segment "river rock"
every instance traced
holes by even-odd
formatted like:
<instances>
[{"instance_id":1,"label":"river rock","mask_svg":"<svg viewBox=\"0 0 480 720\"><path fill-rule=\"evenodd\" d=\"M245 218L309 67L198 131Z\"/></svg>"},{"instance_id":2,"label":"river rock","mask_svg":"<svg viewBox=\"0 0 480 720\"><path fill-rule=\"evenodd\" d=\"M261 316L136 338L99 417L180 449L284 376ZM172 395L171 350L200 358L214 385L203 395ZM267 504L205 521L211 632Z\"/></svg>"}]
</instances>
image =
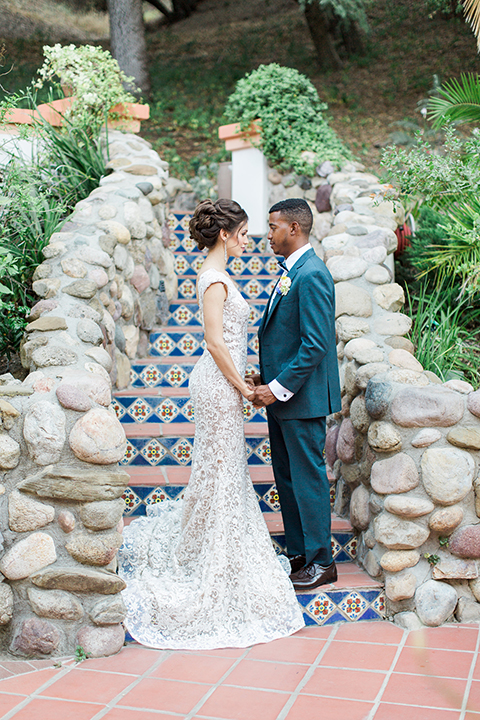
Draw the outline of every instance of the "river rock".
<instances>
[{"instance_id":1,"label":"river rock","mask_svg":"<svg viewBox=\"0 0 480 720\"><path fill-rule=\"evenodd\" d=\"M334 256L327 261L327 266L335 282L346 281L363 275L368 266L366 261L361 258L344 255L342 256Z\"/></svg>"},{"instance_id":2,"label":"river rock","mask_svg":"<svg viewBox=\"0 0 480 720\"><path fill-rule=\"evenodd\" d=\"M375 265L381 265L386 260L387 254L385 246L377 246L372 248L363 250L361 256L367 263ZM348 231L351 232L351 230Z\"/></svg>"},{"instance_id":3,"label":"river rock","mask_svg":"<svg viewBox=\"0 0 480 720\"><path fill-rule=\"evenodd\" d=\"M94 345L101 345L103 342L103 334L99 326L92 320L86 318L79 320L77 327L77 335L82 342L90 343Z\"/></svg>"},{"instance_id":4,"label":"river rock","mask_svg":"<svg viewBox=\"0 0 480 720\"><path fill-rule=\"evenodd\" d=\"M55 516L55 511L53 507L37 501L15 490L10 493L8 501L9 525L10 529L15 532L24 532L37 530L53 521Z\"/></svg>"},{"instance_id":5,"label":"river rock","mask_svg":"<svg viewBox=\"0 0 480 720\"><path fill-rule=\"evenodd\" d=\"M444 579L453 579L466 580L478 578L478 572L476 562L473 560L466 560L454 558L449 555L443 556L438 564L433 567L432 574L433 578L441 580Z\"/></svg>"},{"instance_id":6,"label":"river rock","mask_svg":"<svg viewBox=\"0 0 480 720\"><path fill-rule=\"evenodd\" d=\"M352 463L355 459L355 444L356 432L350 419L346 417L341 424L338 436L336 449L337 451L337 456L345 463Z\"/></svg>"},{"instance_id":7,"label":"river rock","mask_svg":"<svg viewBox=\"0 0 480 720\"><path fill-rule=\"evenodd\" d=\"M380 565L375 554L371 549L366 554L363 562L366 572L372 577L377 577L381 574L382 570Z\"/></svg>"},{"instance_id":8,"label":"river rock","mask_svg":"<svg viewBox=\"0 0 480 720\"><path fill-rule=\"evenodd\" d=\"M462 394L470 394L474 389L472 385L468 382L457 379L453 379L449 380L443 384L443 386L458 392Z\"/></svg>"},{"instance_id":9,"label":"river rock","mask_svg":"<svg viewBox=\"0 0 480 720\"><path fill-rule=\"evenodd\" d=\"M355 380L356 385L360 389L365 389L372 377L386 372L389 368L388 364L382 363L377 362L375 363L369 363L360 367L356 373Z\"/></svg>"},{"instance_id":10,"label":"river rock","mask_svg":"<svg viewBox=\"0 0 480 720\"><path fill-rule=\"evenodd\" d=\"M85 527L97 531L109 529L115 527L123 515L125 504L123 498L112 501L103 501L88 503L82 506L80 510L80 517Z\"/></svg>"},{"instance_id":11,"label":"river rock","mask_svg":"<svg viewBox=\"0 0 480 720\"><path fill-rule=\"evenodd\" d=\"M414 437L411 441L412 446L419 448L423 447L427 447L441 439L442 435L440 431L433 428L422 428Z\"/></svg>"},{"instance_id":12,"label":"river rock","mask_svg":"<svg viewBox=\"0 0 480 720\"><path fill-rule=\"evenodd\" d=\"M398 453L397 455L374 463L371 472L371 484L374 491L381 494L394 494L403 493L413 489L419 484L419 474L415 462L410 456L405 453Z\"/></svg>"},{"instance_id":13,"label":"river rock","mask_svg":"<svg viewBox=\"0 0 480 720\"><path fill-rule=\"evenodd\" d=\"M115 573L100 569L93 569L69 566L61 567L57 565L53 568L47 568L38 572L31 576L30 580L35 586L46 589L54 589L65 590L74 593L82 593L112 595L122 591L126 587L126 583Z\"/></svg>"},{"instance_id":14,"label":"river rock","mask_svg":"<svg viewBox=\"0 0 480 720\"><path fill-rule=\"evenodd\" d=\"M143 265L135 265L134 271L130 281L137 291L140 294L149 287L150 283L150 279L148 274Z\"/></svg>"},{"instance_id":15,"label":"river rock","mask_svg":"<svg viewBox=\"0 0 480 720\"><path fill-rule=\"evenodd\" d=\"M350 406L350 419L355 429L363 434L366 434L371 420L366 408L365 396L360 396L355 397Z\"/></svg>"},{"instance_id":16,"label":"river rock","mask_svg":"<svg viewBox=\"0 0 480 720\"><path fill-rule=\"evenodd\" d=\"M391 278L391 274L387 267L380 265L375 265L368 268L364 276L367 281L373 284L378 285L382 285L390 282ZM371 249L375 251L375 248Z\"/></svg>"},{"instance_id":17,"label":"river rock","mask_svg":"<svg viewBox=\"0 0 480 720\"><path fill-rule=\"evenodd\" d=\"M4 399L0 398L0 429L8 431L14 426L16 420L20 415L20 411L15 408L11 403Z\"/></svg>"},{"instance_id":18,"label":"river rock","mask_svg":"<svg viewBox=\"0 0 480 720\"><path fill-rule=\"evenodd\" d=\"M462 558L480 558L480 525L469 525L458 528L452 536L450 541L449 548L450 552L455 555Z\"/></svg>"},{"instance_id":19,"label":"river rock","mask_svg":"<svg viewBox=\"0 0 480 720\"><path fill-rule=\"evenodd\" d=\"M74 530L76 523L75 518L72 512L68 510L62 510L58 516L57 521L63 532L68 533L72 532Z\"/></svg>"},{"instance_id":20,"label":"river rock","mask_svg":"<svg viewBox=\"0 0 480 720\"><path fill-rule=\"evenodd\" d=\"M477 417L480 417L480 390L470 393L467 398L467 407L470 413L471 413Z\"/></svg>"},{"instance_id":21,"label":"river rock","mask_svg":"<svg viewBox=\"0 0 480 720\"><path fill-rule=\"evenodd\" d=\"M124 457L126 442L125 433L118 419L105 409L97 408L89 411L75 423L69 437L69 444L76 457L83 461L102 465L118 462Z\"/></svg>"},{"instance_id":22,"label":"river rock","mask_svg":"<svg viewBox=\"0 0 480 720\"><path fill-rule=\"evenodd\" d=\"M28 492L43 497L57 498L63 500L72 500L84 502L116 499L121 497L127 486L130 478L127 472L119 468L110 469L104 468L100 469L96 468L69 466L51 465L28 477L18 484L18 488L24 492Z\"/></svg>"},{"instance_id":23,"label":"river rock","mask_svg":"<svg viewBox=\"0 0 480 720\"><path fill-rule=\"evenodd\" d=\"M405 335L410 331L412 324L411 318L401 313L398 312L394 313L385 313L374 321L374 331L381 335Z\"/></svg>"},{"instance_id":24,"label":"river rock","mask_svg":"<svg viewBox=\"0 0 480 720\"><path fill-rule=\"evenodd\" d=\"M87 246L87 247L82 248L81 255L81 259L86 263L94 265L98 265L104 268L109 268L112 264L112 260L109 254L99 249L92 247Z\"/></svg>"},{"instance_id":25,"label":"river rock","mask_svg":"<svg viewBox=\"0 0 480 720\"><path fill-rule=\"evenodd\" d=\"M480 578L476 578L476 579L470 581L469 585L475 598L479 603L480 601Z\"/></svg>"},{"instance_id":26,"label":"river rock","mask_svg":"<svg viewBox=\"0 0 480 720\"><path fill-rule=\"evenodd\" d=\"M65 366L71 365L77 363L77 356L74 351L64 347L48 344L47 346L39 347L33 350L31 357L34 364L38 367Z\"/></svg>"},{"instance_id":27,"label":"river rock","mask_svg":"<svg viewBox=\"0 0 480 720\"><path fill-rule=\"evenodd\" d=\"M392 395L392 386L388 382L372 379L367 384L365 395L365 406L369 415L375 419L380 419L387 411L389 407Z\"/></svg>"},{"instance_id":28,"label":"river rock","mask_svg":"<svg viewBox=\"0 0 480 720\"><path fill-rule=\"evenodd\" d=\"M4 583L0 583L0 627L9 623L13 616L13 593L11 588L8 584Z\"/></svg>"},{"instance_id":29,"label":"river rock","mask_svg":"<svg viewBox=\"0 0 480 720\"><path fill-rule=\"evenodd\" d=\"M15 468L19 464L21 448L19 444L14 439L7 435L2 433L0 436L0 470L7 470Z\"/></svg>"},{"instance_id":30,"label":"river rock","mask_svg":"<svg viewBox=\"0 0 480 720\"><path fill-rule=\"evenodd\" d=\"M430 513L434 510L435 506L430 500L421 498L412 497L402 494L401 495L386 496L384 505L386 510L391 513L399 516L409 518L416 517L420 517Z\"/></svg>"},{"instance_id":31,"label":"river rock","mask_svg":"<svg viewBox=\"0 0 480 720\"><path fill-rule=\"evenodd\" d=\"M105 598L96 603L91 610L89 614L90 618L95 625L109 625L121 623L125 619L126 613L126 607L120 595L114 598Z\"/></svg>"},{"instance_id":32,"label":"river rock","mask_svg":"<svg viewBox=\"0 0 480 720\"><path fill-rule=\"evenodd\" d=\"M125 633L121 624L102 627L98 627L86 626L80 629L76 638L76 643L81 646L89 657L95 658L113 655L117 653L122 649L125 639Z\"/></svg>"},{"instance_id":33,"label":"river rock","mask_svg":"<svg viewBox=\"0 0 480 720\"><path fill-rule=\"evenodd\" d=\"M352 284L347 282L338 282L335 287L335 294L336 298L335 313L336 318L342 315L353 315L356 317L369 317L372 313L372 302L367 291Z\"/></svg>"},{"instance_id":34,"label":"river rock","mask_svg":"<svg viewBox=\"0 0 480 720\"><path fill-rule=\"evenodd\" d=\"M45 299L37 302L31 309L28 318L31 321L35 320L40 317L43 313L50 312L58 307L58 301L53 299L45 300Z\"/></svg>"},{"instance_id":35,"label":"river rock","mask_svg":"<svg viewBox=\"0 0 480 720\"><path fill-rule=\"evenodd\" d=\"M452 505L463 499L472 488L475 466L474 461L470 454L461 450L456 450L448 448L429 448L424 453L421 460L422 480L425 489L434 502L444 505Z\"/></svg>"},{"instance_id":36,"label":"river rock","mask_svg":"<svg viewBox=\"0 0 480 720\"><path fill-rule=\"evenodd\" d=\"M396 574L387 576L385 582L385 592L387 596L392 602L396 602L410 598L415 594L416 586L416 577L414 573L410 572L402 572Z\"/></svg>"},{"instance_id":37,"label":"river rock","mask_svg":"<svg viewBox=\"0 0 480 720\"><path fill-rule=\"evenodd\" d=\"M45 278L47 279L37 280L32 283L32 289L36 295L40 297L45 299L49 299L55 297L60 287L61 282L59 278Z\"/></svg>"},{"instance_id":38,"label":"river rock","mask_svg":"<svg viewBox=\"0 0 480 720\"><path fill-rule=\"evenodd\" d=\"M367 436L369 445L377 452L389 452L401 450L402 445L402 440L401 436L394 426L390 423L382 421L374 421L369 427Z\"/></svg>"},{"instance_id":39,"label":"river rock","mask_svg":"<svg viewBox=\"0 0 480 720\"><path fill-rule=\"evenodd\" d=\"M478 623L480 620L480 604L469 598L463 596L459 598L455 612L455 618L460 623Z\"/></svg>"},{"instance_id":40,"label":"river rock","mask_svg":"<svg viewBox=\"0 0 480 720\"><path fill-rule=\"evenodd\" d=\"M474 450L480 450L480 429L476 427L456 427L447 433L447 441L457 447Z\"/></svg>"},{"instance_id":41,"label":"river rock","mask_svg":"<svg viewBox=\"0 0 480 720\"><path fill-rule=\"evenodd\" d=\"M68 328L65 318L47 315L39 318L28 324L25 329L28 332L38 331L43 332L47 332L59 330L67 330Z\"/></svg>"},{"instance_id":42,"label":"river rock","mask_svg":"<svg viewBox=\"0 0 480 720\"><path fill-rule=\"evenodd\" d=\"M23 433L31 459L39 465L46 465L57 462L60 458L66 438L65 426L66 420L65 414L58 405L48 401L39 401L30 407L25 416Z\"/></svg>"},{"instance_id":43,"label":"river rock","mask_svg":"<svg viewBox=\"0 0 480 720\"><path fill-rule=\"evenodd\" d=\"M13 653L23 655L29 657L50 654L56 650L60 641L60 632L49 622L34 618L31 618L24 621L21 626L19 632L15 635L10 648Z\"/></svg>"},{"instance_id":44,"label":"river rock","mask_svg":"<svg viewBox=\"0 0 480 720\"><path fill-rule=\"evenodd\" d=\"M61 291L74 297L78 297L84 299L91 299L96 294L97 290L97 286L94 281L82 278L75 281L71 283L62 289Z\"/></svg>"},{"instance_id":45,"label":"river rock","mask_svg":"<svg viewBox=\"0 0 480 720\"><path fill-rule=\"evenodd\" d=\"M429 527L440 535L448 535L462 522L464 513L460 506L451 506L453 507L441 508L436 510L429 519Z\"/></svg>"},{"instance_id":46,"label":"river rock","mask_svg":"<svg viewBox=\"0 0 480 720\"><path fill-rule=\"evenodd\" d=\"M388 379L392 382L410 385L417 387L425 387L429 385L429 381L425 373L422 373L408 369L396 367L388 372Z\"/></svg>"},{"instance_id":47,"label":"river rock","mask_svg":"<svg viewBox=\"0 0 480 720\"><path fill-rule=\"evenodd\" d=\"M409 631L414 631L421 630L425 627L418 617L416 613L412 611L403 611L405 612L396 613L393 620L394 624L403 629Z\"/></svg>"},{"instance_id":48,"label":"river rock","mask_svg":"<svg viewBox=\"0 0 480 720\"><path fill-rule=\"evenodd\" d=\"M389 572L399 572L407 568L414 567L420 560L420 553L416 550L392 550L384 553L381 558L380 563L383 569Z\"/></svg>"},{"instance_id":49,"label":"river rock","mask_svg":"<svg viewBox=\"0 0 480 720\"><path fill-rule=\"evenodd\" d=\"M448 584L437 580L429 580L418 588L415 594L415 599L417 614L424 625L436 627L442 624L452 615L457 603L457 594L454 588Z\"/></svg>"},{"instance_id":50,"label":"river rock","mask_svg":"<svg viewBox=\"0 0 480 720\"><path fill-rule=\"evenodd\" d=\"M374 521L374 531L376 540L392 550L409 550L418 548L426 541L429 535L429 530L413 521L401 519L396 516L384 511Z\"/></svg>"},{"instance_id":51,"label":"river rock","mask_svg":"<svg viewBox=\"0 0 480 720\"><path fill-rule=\"evenodd\" d=\"M108 565L115 556L123 541L122 536L117 533L112 533L108 534L93 534L95 535L79 534L72 538L65 546L69 554L78 562L89 565L100 566Z\"/></svg>"},{"instance_id":52,"label":"river rock","mask_svg":"<svg viewBox=\"0 0 480 720\"><path fill-rule=\"evenodd\" d=\"M363 365L377 363L382 363L384 360L384 351L380 347L376 346L375 347L368 349L356 352L354 358L359 365Z\"/></svg>"},{"instance_id":53,"label":"river rock","mask_svg":"<svg viewBox=\"0 0 480 720\"><path fill-rule=\"evenodd\" d=\"M78 600L73 596L66 592L58 590L41 590L37 588L31 587L27 589L28 599L33 610L38 616L43 617L68 620L77 620L83 617L84 613L82 606Z\"/></svg>"},{"instance_id":54,"label":"river rock","mask_svg":"<svg viewBox=\"0 0 480 720\"><path fill-rule=\"evenodd\" d=\"M348 360L351 360L355 359L355 353L362 351L371 349L376 347L375 342L366 338L359 337L349 340L346 344L344 349L344 353Z\"/></svg>"},{"instance_id":55,"label":"river rock","mask_svg":"<svg viewBox=\"0 0 480 720\"><path fill-rule=\"evenodd\" d=\"M355 488L352 494L350 505L350 522L357 530L364 530L368 527L370 520L370 510L369 506L370 494L363 484Z\"/></svg>"},{"instance_id":56,"label":"river rock","mask_svg":"<svg viewBox=\"0 0 480 720\"><path fill-rule=\"evenodd\" d=\"M396 283L391 283L389 284L383 284L373 289L373 297L376 303L382 308L390 312L396 312L401 309L405 302L405 298L403 288Z\"/></svg>"},{"instance_id":57,"label":"river rock","mask_svg":"<svg viewBox=\"0 0 480 720\"><path fill-rule=\"evenodd\" d=\"M399 336L394 335L385 339L384 343L395 349L402 349L407 351L413 354L415 349L412 342L406 338Z\"/></svg>"},{"instance_id":58,"label":"river rock","mask_svg":"<svg viewBox=\"0 0 480 720\"><path fill-rule=\"evenodd\" d=\"M326 433L325 446L325 454L327 463L330 468L333 468L334 464L337 459L336 445L337 445L338 434L340 429L340 425L333 425L328 429Z\"/></svg>"},{"instance_id":59,"label":"river rock","mask_svg":"<svg viewBox=\"0 0 480 720\"><path fill-rule=\"evenodd\" d=\"M393 400L391 408L392 418L396 424L406 427L425 427L430 425L444 427L455 425L462 419L464 412L464 401L460 395L442 387L429 387L425 389L410 387L402 389Z\"/></svg>"},{"instance_id":60,"label":"river rock","mask_svg":"<svg viewBox=\"0 0 480 720\"><path fill-rule=\"evenodd\" d=\"M87 268L83 262L76 258L66 258L61 261L62 272L70 277L77 278L82 278L86 277L87 273Z\"/></svg>"},{"instance_id":61,"label":"river rock","mask_svg":"<svg viewBox=\"0 0 480 720\"><path fill-rule=\"evenodd\" d=\"M2 558L0 561L0 570L8 579L13 580L23 579L42 568L54 562L57 558L54 541L50 536L45 533L38 532L32 534L25 538L16 542Z\"/></svg>"},{"instance_id":62,"label":"river rock","mask_svg":"<svg viewBox=\"0 0 480 720\"><path fill-rule=\"evenodd\" d=\"M125 226L118 222L113 220L108 220L97 223L97 227L103 230L109 235L113 236L117 242L123 245L127 245L131 241L131 236L129 230Z\"/></svg>"},{"instance_id":63,"label":"river rock","mask_svg":"<svg viewBox=\"0 0 480 720\"><path fill-rule=\"evenodd\" d=\"M133 359L135 358L139 340L139 328L135 326L131 325L126 325L122 327L125 339L125 353L129 358Z\"/></svg>"},{"instance_id":64,"label":"river rock","mask_svg":"<svg viewBox=\"0 0 480 720\"><path fill-rule=\"evenodd\" d=\"M113 364L112 359L108 352L104 348L100 347L95 347L86 351L85 354L93 359L103 367L104 367L107 372L111 371Z\"/></svg>"},{"instance_id":65,"label":"river rock","mask_svg":"<svg viewBox=\"0 0 480 720\"><path fill-rule=\"evenodd\" d=\"M367 321L349 316L340 316L336 322L336 328L339 341L347 342L352 339L360 337L370 332L370 327Z\"/></svg>"},{"instance_id":66,"label":"river rock","mask_svg":"<svg viewBox=\"0 0 480 720\"><path fill-rule=\"evenodd\" d=\"M393 350L389 353L388 358L389 362L393 365L418 372L423 372L423 366L415 359L411 353L403 349L398 348Z\"/></svg>"},{"instance_id":67,"label":"river rock","mask_svg":"<svg viewBox=\"0 0 480 720\"><path fill-rule=\"evenodd\" d=\"M60 403L64 408L74 410L80 412L85 412L91 409L93 405L92 401L84 391L67 382L63 382L57 387L56 396Z\"/></svg>"}]
</instances>

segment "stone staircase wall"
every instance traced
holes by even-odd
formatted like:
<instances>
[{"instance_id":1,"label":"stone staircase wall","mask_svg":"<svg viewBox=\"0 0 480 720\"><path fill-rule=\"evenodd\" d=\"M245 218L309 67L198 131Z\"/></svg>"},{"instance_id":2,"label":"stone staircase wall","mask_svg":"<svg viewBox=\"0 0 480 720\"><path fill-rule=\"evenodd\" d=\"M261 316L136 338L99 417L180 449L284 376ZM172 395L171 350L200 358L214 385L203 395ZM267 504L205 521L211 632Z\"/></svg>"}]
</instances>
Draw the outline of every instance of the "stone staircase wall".
<instances>
[{"instance_id":1,"label":"stone staircase wall","mask_svg":"<svg viewBox=\"0 0 480 720\"><path fill-rule=\"evenodd\" d=\"M412 343L405 337L411 328L412 320L401 312L404 301L403 289L394 282L392 254L396 247L395 228L404 222L402 205L383 200L388 188L354 162L337 171L327 162L321 170L323 176L311 180L269 173L271 203L284 198L302 196L310 202L316 220L312 240L336 282L337 347L343 394L343 411L331 419L326 442L326 457L336 479L335 511L349 518L359 534L357 558L371 576L385 583L387 614L403 627L434 626L454 618L464 622L480 620L480 584L477 561L480 557L480 489L478 473L480 442L480 391L460 379L443 382L433 372L426 372L414 356Z\"/></svg>"},{"instance_id":2,"label":"stone staircase wall","mask_svg":"<svg viewBox=\"0 0 480 720\"><path fill-rule=\"evenodd\" d=\"M165 219L169 185L167 166L144 140L132 135L109 131L109 174L101 180L100 187L81 203L44 250L45 261L36 269L32 290L41 298L32 310L21 352L22 363L30 372L23 382L7 375L0 378L0 522L3 532L0 565L0 649L24 656L73 654L78 644L94 657L116 653L124 643L122 590L124 583L115 573L115 555L122 541L123 494L130 476L117 464L125 455L126 435L111 406L111 386L124 387L130 383L130 361L146 351L149 332L168 309L168 302L177 295L173 253L167 248L170 239Z\"/></svg>"}]
</instances>

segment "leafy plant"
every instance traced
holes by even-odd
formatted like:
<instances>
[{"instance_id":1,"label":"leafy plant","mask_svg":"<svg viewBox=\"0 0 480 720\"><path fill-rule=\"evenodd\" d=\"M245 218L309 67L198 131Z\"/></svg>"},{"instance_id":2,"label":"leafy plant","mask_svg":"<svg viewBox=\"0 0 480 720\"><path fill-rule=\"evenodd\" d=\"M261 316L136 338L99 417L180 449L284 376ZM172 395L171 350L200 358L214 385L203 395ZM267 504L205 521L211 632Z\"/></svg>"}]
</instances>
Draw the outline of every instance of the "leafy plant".
<instances>
[{"instance_id":1,"label":"leafy plant","mask_svg":"<svg viewBox=\"0 0 480 720\"><path fill-rule=\"evenodd\" d=\"M352 22L357 22L360 28L365 32L369 31L369 26L366 11L369 0L298 0L303 10L307 4L317 3L330 19L333 17L338 18L343 22L347 29Z\"/></svg>"},{"instance_id":2,"label":"leafy plant","mask_svg":"<svg viewBox=\"0 0 480 720\"><path fill-rule=\"evenodd\" d=\"M446 536L440 536L439 539L439 545L442 547L448 548L450 542L450 538Z\"/></svg>"},{"instance_id":3,"label":"leafy plant","mask_svg":"<svg viewBox=\"0 0 480 720\"><path fill-rule=\"evenodd\" d=\"M76 663L79 663L84 661L88 659L90 655L86 652L82 646L78 645L76 648L74 658Z\"/></svg>"},{"instance_id":4,"label":"leafy plant","mask_svg":"<svg viewBox=\"0 0 480 720\"><path fill-rule=\"evenodd\" d=\"M284 170L292 170L301 174L313 175L319 162L328 159L333 162L341 164L351 156L336 134L329 126L323 115L328 106L321 102L316 90L308 78L292 68L284 67L274 63L261 66L238 81L235 90L228 100L225 111L227 121L240 123L241 130L247 130L255 119L261 119L261 144L263 152L270 162Z\"/></svg>"},{"instance_id":5,"label":"leafy plant","mask_svg":"<svg viewBox=\"0 0 480 720\"><path fill-rule=\"evenodd\" d=\"M424 553L424 558L428 561L430 565L434 566L437 565L440 560L440 558L438 555L429 553Z\"/></svg>"},{"instance_id":6,"label":"leafy plant","mask_svg":"<svg viewBox=\"0 0 480 720\"><path fill-rule=\"evenodd\" d=\"M474 73L461 74L460 80L454 78L442 85L435 97L430 98L427 108L429 118L433 121L434 127L439 127L449 121L457 124L471 122L480 122L480 77Z\"/></svg>"},{"instance_id":7,"label":"leafy plant","mask_svg":"<svg viewBox=\"0 0 480 720\"><path fill-rule=\"evenodd\" d=\"M125 86L136 92L134 79L126 76L120 69L118 63L109 52L98 46L85 45L77 47L73 44L63 47L58 44L44 47L45 62L38 72L40 78L36 84L37 89L57 77L60 81L66 95L73 95L74 101L65 114L73 125L81 127L94 136L105 121L107 113L116 105L135 101L135 97L125 90Z\"/></svg>"},{"instance_id":8,"label":"leafy plant","mask_svg":"<svg viewBox=\"0 0 480 720\"><path fill-rule=\"evenodd\" d=\"M406 310L413 321L410 338L415 347L415 355L424 368L435 373L444 381L452 377L464 377L477 387L478 383L479 346L478 339L478 322L480 318L480 308L472 303L468 296L459 299L457 288L442 287L433 293L428 292L424 284L416 296L411 297L407 289L407 303Z\"/></svg>"}]
</instances>

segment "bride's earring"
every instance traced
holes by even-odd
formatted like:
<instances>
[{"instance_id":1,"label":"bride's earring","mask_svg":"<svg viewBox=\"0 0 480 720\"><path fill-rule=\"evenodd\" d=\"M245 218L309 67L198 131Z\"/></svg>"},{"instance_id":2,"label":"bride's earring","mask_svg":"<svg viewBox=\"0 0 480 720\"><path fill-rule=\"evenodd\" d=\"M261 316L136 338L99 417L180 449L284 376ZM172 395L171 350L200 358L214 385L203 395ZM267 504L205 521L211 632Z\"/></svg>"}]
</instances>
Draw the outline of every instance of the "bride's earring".
<instances>
[{"instance_id":1,"label":"bride's earring","mask_svg":"<svg viewBox=\"0 0 480 720\"><path fill-rule=\"evenodd\" d=\"M224 240L224 254L225 264L227 264L228 257L227 254L227 240Z\"/></svg>"}]
</instances>

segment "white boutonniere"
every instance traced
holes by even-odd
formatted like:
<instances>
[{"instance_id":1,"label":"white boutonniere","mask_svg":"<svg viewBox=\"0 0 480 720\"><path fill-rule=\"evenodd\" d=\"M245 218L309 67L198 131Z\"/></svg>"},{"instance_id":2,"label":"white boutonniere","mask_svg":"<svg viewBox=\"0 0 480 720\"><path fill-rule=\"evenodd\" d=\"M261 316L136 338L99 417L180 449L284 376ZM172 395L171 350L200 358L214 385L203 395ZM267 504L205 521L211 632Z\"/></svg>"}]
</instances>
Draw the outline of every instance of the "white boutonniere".
<instances>
[{"instance_id":1,"label":"white boutonniere","mask_svg":"<svg viewBox=\"0 0 480 720\"><path fill-rule=\"evenodd\" d=\"M283 276L282 276L277 286L277 288L276 292L282 296L286 296L288 293L290 289L291 285L291 278L285 275Z\"/></svg>"}]
</instances>

